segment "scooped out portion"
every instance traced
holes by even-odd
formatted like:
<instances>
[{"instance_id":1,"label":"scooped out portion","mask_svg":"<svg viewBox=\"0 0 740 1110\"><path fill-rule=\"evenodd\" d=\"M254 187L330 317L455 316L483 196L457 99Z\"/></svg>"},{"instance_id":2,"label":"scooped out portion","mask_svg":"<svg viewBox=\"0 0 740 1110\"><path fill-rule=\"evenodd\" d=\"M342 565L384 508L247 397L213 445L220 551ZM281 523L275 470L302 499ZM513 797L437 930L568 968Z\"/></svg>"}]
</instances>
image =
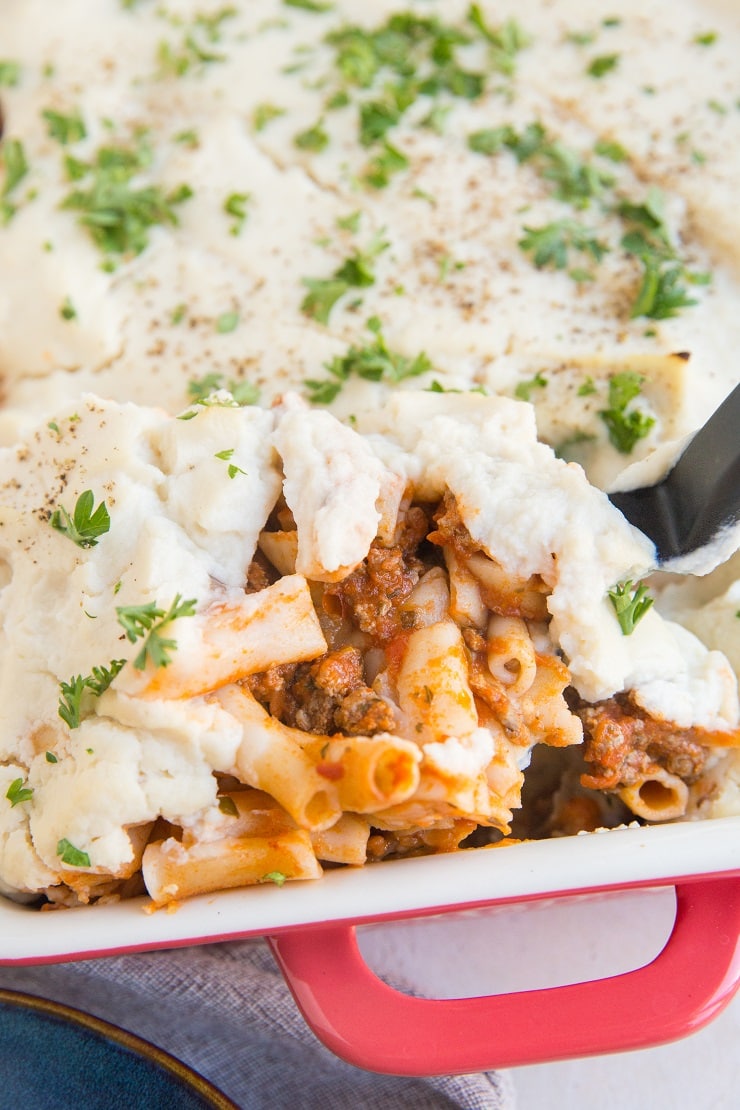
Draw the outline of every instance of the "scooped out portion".
<instances>
[{"instance_id":1,"label":"scooped out portion","mask_svg":"<svg viewBox=\"0 0 740 1110\"><path fill-rule=\"evenodd\" d=\"M659 615L640 581L653 567L653 548L589 482L579 466L558 459L537 437L530 405L501 398L404 392L352 427L288 394L270 410L241 406L221 391L179 415L87 396L0 453L0 627L0 891L53 907L146 893L159 905L207 891L320 876L325 868L511 841L515 836L554 835L638 818L649 822L703 814L740 742L736 678L725 656ZM556 781L527 808L521 801L543 750L553 754Z\"/></svg>"}]
</instances>

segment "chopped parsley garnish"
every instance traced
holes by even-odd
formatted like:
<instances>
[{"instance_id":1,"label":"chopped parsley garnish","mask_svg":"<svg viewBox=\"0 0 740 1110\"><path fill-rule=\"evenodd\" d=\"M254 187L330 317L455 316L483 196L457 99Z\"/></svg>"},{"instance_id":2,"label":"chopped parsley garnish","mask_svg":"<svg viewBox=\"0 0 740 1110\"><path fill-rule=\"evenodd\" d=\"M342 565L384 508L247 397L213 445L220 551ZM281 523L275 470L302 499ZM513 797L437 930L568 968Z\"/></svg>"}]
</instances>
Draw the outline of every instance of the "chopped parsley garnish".
<instances>
[{"instance_id":1,"label":"chopped parsley garnish","mask_svg":"<svg viewBox=\"0 0 740 1110\"><path fill-rule=\"evenodd\" d=\"M5 172L5 178L1 196L6 197L13 191L28 172L29 166L22 142L17 139L5 139L2 143L1 149Z\"/></svg>"},{"instance_id":2,"label":"chopped parsley garnish","mask_svg":"<svg viewBox=\"0 0 740 1110\"><path fill-rule=\"evenodd\" d=\"M56 853L61 859L62 863L74 867L90 867L91 865L89 854L77 848L66 838L63 838L58 841Z\"/></svg>"},{"instance_id":3,"label":"chopped parsley garnish","mask_svg":"<svg viewBox=\"0 0 740 1110\"><path fill-rule=\"evenodd\" d=\"M514 133L510 125L505 125L494 128L486 128L470 134L467 141L470 150L485 155L492 155L498 153L511 138Z\"/></svg>"},{"instance_id":4,"label":"chopped parsley garnish","mask_svg":"<svg viewBox=\"0 0 740 1110\"><path fill-rule=\"evenodd\" d=\"M125 664L125 659L112 660L108 666L94 666L90 675L84 676L80 675L74 676L67 682L62 681L60 685L61 695L58 708L58 716L72 729L79 727L82 717L82 697L87 690L95 697L101 696L108 688Z\"/></svg>"},{"instance_id":5,"label":"chopped parsley garnish","mask_svg":"<svg viewBox=\"0 0 740 1110\"><path fill-rule=\"evenodd\" d=\"M0 87L14 87L18 85L20 78L21 68L19 63L11 60L4 59L0 61Z\"/></svg>"},{"instance_id":6,"label":"chopped parsley garnish","mask_svg":"<svg viewBox=\"0 0 740 1110\"><path fill-rule=\"evenodd\" d=\"M90 548L96 546L100 536L106 534L110 528L110 516L104 500L95 508L93 490L86 490L78 497L72 515L62 506L52 512L49 522L52 527L66 536L81 548Z\"/></svg>"},{"instance_id":7,"label":"chopped parsley garnish","mask_svg":"<svg viewBox=\"0 0 740 1110\"><path fill-rule=\"evenodd\" d=\"M200 13L196 15L190 28L185 28L179 45L162 40L157 46L158 76L179 78L193 73L198 74L202 73L207 65L226 61L226 55L214 51L207 45L221 41L222 23L238 15L234 6L225 6L210 14Z\"/></svg>"},{"instance_id":8,"label":"chopped parsley garnish","mask_svg":"<svg viewBox=\"0 0 740 1110\"><path fill-rule=\"evenodd\" d=\"M633 584L631 580L624 580L608 591L608 596L613 606L622 631L623 635L630 635L638 623L653 604L653 598L648 595L647 588L640 583L633 591Z\"/></svg>"},{"instance_id":9,"label":"chopped parsley garnish","mask_svg":"<svg viewBox=\"0 0 740 1110\"><path fill-rule=\"evenodd\" d=\"M641 285L631 311L632 318L643 316L654 319L664 319L674 317L681 308L692 306L698 303L688 293L682 282L686 275L683 265L679 263L664 266L657 260L650 258L642 258L644 269Z\"/></svg>"},{"instance_id":10,"label":"chopped parsley garnish","mask_svg":"<svg viewBox=\"0 0 740 1110\"><path fill-rule=\"evenodd\" d=\"M358 138L363 147L380 147L366 167L363 179L371 188L385 188L393 175L408 167L408 158L390 141L390 133L404 118L408 109L422 97L433 98L432 107L420 117L419 125L441 131L451 106L446 99L476 100L482 95L493 73L511 76L515 71L517 54L529 44L529 37L515 20L508 20L496 27L487 24L479 4L471 4L463 21L458 24L445 23L435 16L425 16L410 12L396 12L373 28L348 24L331 31L325 38L334 51L335 75L339 86L326 98L329 107L342 107L352 102L348 89L372 90L375 95L363 96L357 99ZM487 58L480 71L466 68L463 51L473 44L484 45Z\"/></svg>"},{"instance_id":11,"label":"chopped parsley garnish","mask_svg":"<svg viewBox=\"0 0 740 1110\"><path fill-rule=\"evenodd\" d=\"M380 321L374 317L368 321L368 328L375 336L374 340L363 347L351 346L344 356L336 356L324 365L331 377L319 380L311 379L305 381L310 401L321 404L327 404L334 400L350 377L355 376L372 381L384 381L396 383L406 379L419 376L434 368L424 351L412 358L390 350L383 336Z\"/></svg>"},{"instance_id":12,"label":"chopped parsley garnish","mask_svg":"<svg viewBox=\"0 0 740 1110\"><path fill-rule=\"evenodd\" d=\"M239 812L237 806L233 799L230 795L223 795L218 798L218 807L221 812L228 816L239 817Z\"/></svg>"},{"instance_id":13,"label":"chopped parsley garnish","mask_svg":"<svg viewBox=\"0 0 740 1110\"><path fill-rule=\"evenodd\" d=\"M272 871L263 875L263 881L267 882L271 882L280 887L286 882L287 876L283 873L279 871Z\"/></svg>"},{"instance_id":14,"label":"chopped parsley garnish","mask_svg":"<svg viewBox=\"0 0 740 1110\"><path fill-rule=\"evenodd\" d=\"M379 235L374 237L365 250L355 250L328 279L304 278L302 283L308 290L301 304L303 314L312 318L323 324L328 324L330 313L337 301L351 288L365 288L375 283L374 260L390 245Z\"/></svg>"},{"instance_id":15,"label":"chopped parsley garnish","mask_svg":"<svg viewBox=\"0 0 740 1110\"><path fill-rule=\"evenodd\" d=\"M499 28L490 28L485 22L480 6L475 3L470 5L467 14L467 19L490 44L491 59L493 67L505 75L512 75L515 71L517 54L531 44L531 38L514 19L507 19Z\"/></svg>"},{"instance_id":16,"label":"chopped parsley garnish","mask_svg":"<svg viewBox=\"0 0 740 1110\"><path fill-rule=\"evenodd\" d=\"M329 137L323 125L323 120L319 120L315 125L295 135L294 140L294 145L300 149L317 153L323 151L329 143Z\"/></svg>"},{"instance_id":17,"label":"chopped parsley garnish","mask_svg":"<svg viewBox=\"0 0 740 1110\"><path fill-rule=\"evenodd\" d=\"M134 643L143 638L145 642L132 663L137 670L144 670L149 659L155 667L166 667L171 661L171 653L176 650L177 644L175 640L163 638L162 633L170 623L179 618L195 615L196 599L183 600L178 592L167 611L157 608L155 601L138 606L116 607L117 618L130 642Z\"/></svg>"},{"instance_id":18,"label":"chopped parsley garnish","mask_svg":"<svg viewBox=\"0 0 740 1110\"><path fill-rule=\"evenodd\" d=\"M26 786L22 777L18 777L11 782L6 793L6 797L10 802L12 808L19 804L30 800L33 795L33 788Z\"/></svg>"},{"instance_id":19,"label":"chopped parsley garnish","mask_svg":"<svg viewBox=\"0 0 740 1110\"><path fill-rule=\"evenodd\" d=\"M77 312L69 297L66 297L61 306L59 312L62 319L69 321L77 317Z\"/></svg>"},{"instance_id":20,"label":"chopped parsley garnish","mask_svg":"<svg viewBox=\"0 0 740 1110\"><path fill-rule=\"evenodd\" d=\"M356 233L359 229L362 217L362 213L359 209L354 211L345 217L338 217L335 224L341 229Z\"/></svg>"},{"instance_id":21,"label":"chopped parsley garnish","mask_svg":"<svg viewBox=\"0 0 740 1110\"><path fill-rule=\"evenodd\" d=\"M695 44L703 46L709 46L717 42L719 36L717 32L713 31L708 31L706 32L697 33L692 40Z\"/></svg>"},{"instance_id":22,"label":"chopped parsley garnish","mask_svg":"<svg viewBox=\"0 0 740 1110\"><path fill-rule=\"evenodd\" d=\"M198 133L193 127L180 131L173 136L173 141L189 148L194 148L198 147L200 141Z\"/></svg>"},{"instance_id":23,"label":"chopped parsley garnish","mask_svg":"<svg viewBox=\"0 0 740 1110\"><path fill-rule=\"evenodd\" d=\"M692 281L692 276L678 258L671 242L665 216L663 195L659 189L652 187L642 205L622 201L617 211L629 228L620 242L623 248L638 259L643 268L642 281L631 311L632 318L643 316L654 319L663 319L675 316L680 309L696 303L681 282L685 280Z\"/></svg>"},{"instance_id":24,"label":"chopped parsley garnish","mask_svg":"<svg viewBox=\"0 0 740 1110\"><path fill-rule=\"evenodd\" d=\"M66 115L50 109L42 110L42 116L46 120L49 136L63 145L80 141L86 137L87 133L85 125L79 110Z\"/></svg>"},{"instance_id":25,"label":"chopped parsley garnish","mask_svg":"<svg viewBox=\"0 0 740 1110\"><path fill-rule=\"evenodd\" d=\"M599 415L607 428L610 442L620 453L629 454L639 440L647 436L655 422L654 418L638 409L630 408L631 402L640 395L643 376L631 371L626 371L609 378L608 409L600 411Z\"/></svg>"},{"instance_id":26,"label":"chopped parsley garnish","mask_svg":"<svg viewBox=\"0 0 740 1110\"><path fill-rule=\"evenodd\" d=\"M565 34L565 41L572 43L579 46L584 46L592 44L597 39L597 32L590 30L584 31L572 31Z\"/></svg>"},{"instance_id":27,"label":"chopped parsley garnish","mask_svg":"<svg viewBox=\"0 0 740 1110\"><path fill-rule=\"evenodd\" d=\"M239 474L246 475L246 471L235 464L229 462L228 471L228 475L231 480ZM215 454L215 458L225 461L230 461L234 453L234 448L231 448L220 451Z\"/></svg>"},{"instance_id":28,"label":"chopped parsley garnish","mask_svg":"<svg viewBox=\"0 0 740 1110\"><path fill-rule=\"evenodd\" d=\"M260 393L259 388L246 380L232 380L225 382L222 374L212 372L199 379L193 379L188 383L187 392L192 403L205 404L212 393L224 389L230 393L238 406L254 405L258 402Z\"/></svg>"},{"instance_id":29,"label":"chopped parsley garnish","mask_svg":"<svg viewBox=\"0 0 740 1110\"><path fill-rule=\"evenodd\" d=\"M286 113L286 109L268 102L262 102L255 107L252 117L252 124L255 131L259 132L265 129L270 122L278 118Z\"/></svg>"},{"instance_id":30,"label":"chopped parsley garnish","mask_svg":"<svg viewBox=\"0 0 740 1110\"><path fill-rule=\"evenodd\" d=\"M586 71L589 76L599 79L616 68L619 63L619 54L608 54L595 57L588 66Z\"/></svg>"},{"instance_id":31,"label":"chopped parsley garnish","mask_svg":"<svg viewBox=\"0 0 740 1110\"><path fill-rule=\"evenodd\" d=\"M51 763L49 764L54 764L58 763L58 757L54 753L50 751L46 751L45 756L46 762Z\"/></svg>"},{"instance_id":32,"label":"chopped parsley garnish","mask_svg":"<svg viewBox=\"0 0 740 1110\"><path fill-rule=\"evenodd\" d=\"M587 208L596 198L622 228L620 247L642 265L642 278L631 309L631 316L664 319L674 316L682 309L696 303L684 284L703 284L706 275L689 272L679 257L670 235L666 220L664 198L659 188L651 187L642 203L609 193L616 180L596 164L549 137L543 125L535 121L519 131L507 124L471 133L467 140L469 149L490 157L506 149L521 163L529 163L543 180L551 183L554 197L579 209ZM577 250L598 262L611 247L573 219L565 218L540 227L524 227L520 247L531 255L535 266L563 269L568 266L570 251ZM615 162L626 161L630 155L619 145L608 140L599 140L594 147L594 154ZM595 280L592 270L577 266L570 270L571 277L578 282Z\"/></svg>"},{"instance_id":33,"label":"chopped parsley garnish","mask_svg":"<svg viewBox=\"0 0 740 1110\"><path fill-rule=\"evenodd\" d=\"M523 251L531 254L536 268L551 266L557 269L563 269L568 265L569 251L576 251L588 255L598 262L608 250L606 244L595 238L592 230L571 219L564 219L539 227L524 227L525 234L518 244Z\"/></svg>"},{"instance_id":34,"label":"chopped parsley garnish","mask_svg":"<svg viewBox=\"0 0 740 1110\"><path fill-rule=\"evenodd\" d=\"M472 133L468 136L468 145L470 149L485 155L493 155L504 149L510 151L520 163L532 162L542 178L553 183L555 197L580 208L587 207L591 199L600 197L606 188L613 184L613 176L590 162L586 161L559 141L551 139L541 123L534 121L518 132L509 124Z\"/></svg>"},{"instance_id":35,"label":"chopped parsley garnish","mask_svg":"<svg viewBox=\"0 0 740 1110\"><path fill-rule=\"evenodd\" d=\"M240 320L239 311L231 310L220 315L216 320L216 331L220 334L226 334L234 331L237 327Z\"/></svg>"},{"instance_id":36,"label":"chopped parsley garnish","mask_svg":"<svg viewBox=\"0 0 740 1110\"><path fill-rule=\"evenodd\" d=\"M405 154L396 147L385 141L378 153L369 161L364 173L364 181L371 187L379 190L387 187L394 175L408 168L409 161Z\"/></svg>"},{"instance_id":37,"label":"chopped parsley garnish","mask_svg":"<svg viewBox=\"0 0 740 1110\"><path fill-rule=\"evenodd\" d=\"M251 198L251 193L232 193L227 196L223 203L223 209L226 214L232 217L234 221L229 229L232 236L238 236L247 218L247 206Z\"/></svg>"},{"instance_id":38,"label":"chopped parsley garnish","mask_svg":"<svg viewBox=\"0 0 740 1110\"><path fill-rule=\"evenodd\" d=\"M520 400L529 402L531 399L531 393L533 389L539 389L547 386L547 380L542 373L538 371L532 379L518 383L515 389L515 396Z\"/></svg>"},{"instance_id":39,"label":"chopped parsley garnish","mask_svg":"<svg viewBox=\"0 0 740 1110\"><path fill-rule=\"evenodd\" d=\"M603 139L597 141L594 147L594 152L599 155L615 163L621 163L629 160L629 153L621 144L614 140L609 140Z\"/></svg>"},{"instance_id":40,"label":"chopped parsley garnish","mask_svg":"<svg viewBox=\"0 0 740 1110\"><path fill-rule=\"evenodd\" d=\"M335 5L327 0L282 0L286 6L302 10L316 14L324 13L331 10Z\"/></svg>"},{"instance_id":41,"label":"chopped parsley garnish","mask_svg":"<svg viewBox=\"0 0 740 1110\"><path fill-rule=\"evenodd\" d=\"M148 168L152 160L152 153L143 133L138 133L133 143L99 147L91 164L67 158L65 164L73 179L86 185L70 192L61 204L63 208L80 213L79 222L88 229L95 243L107 255L140 254L148 245L150 228L161 225L177 225L179 221L175 208L193 195L189 186L183 185L167 194L157 185L134 187L131 180Z\"/></svg>"}]
</instances>

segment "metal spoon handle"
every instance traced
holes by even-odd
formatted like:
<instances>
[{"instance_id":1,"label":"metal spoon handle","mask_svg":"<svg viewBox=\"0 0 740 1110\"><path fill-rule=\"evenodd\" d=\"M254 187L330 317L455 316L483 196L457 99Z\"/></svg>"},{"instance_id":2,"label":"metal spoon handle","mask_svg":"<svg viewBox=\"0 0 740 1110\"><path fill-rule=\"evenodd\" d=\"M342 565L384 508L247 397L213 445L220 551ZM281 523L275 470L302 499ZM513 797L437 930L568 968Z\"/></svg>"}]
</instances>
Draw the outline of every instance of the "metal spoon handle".
<instances>
[{"instance_id":1,"label":"metal spoon handle","mask_svg":"<svg viewBox=\"0 0 740 1110\"><path fill-rule=\"evenodd\" d=\"M610 499L630 521L654 541L661 563L690 553L712 543L722 530L740 521L740 386L739 384L692 439L667 476L654 486L611 494Z\"/></svg>"}]
</instances>

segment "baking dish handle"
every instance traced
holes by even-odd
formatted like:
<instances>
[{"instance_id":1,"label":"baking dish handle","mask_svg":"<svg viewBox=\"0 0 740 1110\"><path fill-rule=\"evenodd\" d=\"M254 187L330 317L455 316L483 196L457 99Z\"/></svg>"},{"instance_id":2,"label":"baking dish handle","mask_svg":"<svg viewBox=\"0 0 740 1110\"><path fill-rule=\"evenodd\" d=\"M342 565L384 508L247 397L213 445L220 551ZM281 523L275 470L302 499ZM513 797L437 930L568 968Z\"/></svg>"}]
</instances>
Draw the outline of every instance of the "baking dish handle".
<instances>
[{"instance_id":1,"label":"baking dish handle","mask_svg":"<svg viewBox=\"0 0 740 1110\"><path fill-rule=\"evenodd\" d=\"M583 983L484 997L435 1000L405 995L386 985L364 964L352 925L331 925L269 937L270 946L303 1015L318 1038L337 1055L352 1064L372 1071L400 1075L422 1075L466 1073L646 1047L671 1041L701 1028L726 1006L740 983L740 877L689 882L676 887L677 905L675 924L663 949L650 964L627 973Z\"/></svg>"}]
</instances>

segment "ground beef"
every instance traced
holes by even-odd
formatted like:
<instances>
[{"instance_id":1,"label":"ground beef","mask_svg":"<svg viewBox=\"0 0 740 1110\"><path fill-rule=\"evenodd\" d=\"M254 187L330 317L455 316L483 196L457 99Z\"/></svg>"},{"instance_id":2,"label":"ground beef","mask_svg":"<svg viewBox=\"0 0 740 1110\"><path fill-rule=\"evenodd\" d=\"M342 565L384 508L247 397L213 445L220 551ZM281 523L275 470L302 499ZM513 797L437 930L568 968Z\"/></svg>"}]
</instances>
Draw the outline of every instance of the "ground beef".
<instances>
[{"instance_id":1,"label":"ground beef","mask_svg":"<svg viewBox=\"0 0 740 1110\"><path fill-rule=\"evenodd\" d=\"M437 529L429 534L428 539L433 543L443 547L451 547L459 558L466 559L482 549L480 545L474 541L460 515L455 497L446 491L433 517Z\"/></svg>"},{"instance_id":2,"label":"ground beef","mask_svg":"<svg viewBox=\"0 0 740 1110\"><path fill-rule=\"evenodd\" d=\"M270 586L278 579L279 573L258 549L247 571L247 583L246 592L251 593L258 592Z\"/></svg>"},{"instance_id":3,"label":"ground beef","mask_svg":"<svg viewBox=\"0 0 740 1110\"><path fill-rule=\"evenodd\" d=\"M645 775L662 768L691 784L699 776L706 762L707 748L701 744L701 729L679 729L673 724L652 719L622 695L592 706L583 706L577 709L584 725L584 759L593 766L591 772L580 777L582 784L590 789L613 790L636 783Z\"/></svg>"},{"instance_id":4,"label":"ground beef","mask_svg":"<svg viewBox=\"0 0 740 1110\"><path fill-rule=\"evenodd\" d=\"M290 664L272 668L249 679L250 690L270 713L285 724L316 734L372 735L378 732L394 731L395 723L391 707L365 684L361 652L355 647L348 646L329 653L310 663Z\"/></svg>"},{"instance_id":5,"label":"ground beef","mask_svg":"<svg viewBox=\"0 0 740 1110\"><path fill-rule=\"evenodd\" d=\"M362 631L371 636L376 643L385 644L403 629L400 607L418 583L420 572L417 559L410 566L408 557L399 546L384 547L376 540L372 544L364 562L344 579L325 588L323 596L323 605L330 616L348 618Z\"/></svg>"}]
</instances>

